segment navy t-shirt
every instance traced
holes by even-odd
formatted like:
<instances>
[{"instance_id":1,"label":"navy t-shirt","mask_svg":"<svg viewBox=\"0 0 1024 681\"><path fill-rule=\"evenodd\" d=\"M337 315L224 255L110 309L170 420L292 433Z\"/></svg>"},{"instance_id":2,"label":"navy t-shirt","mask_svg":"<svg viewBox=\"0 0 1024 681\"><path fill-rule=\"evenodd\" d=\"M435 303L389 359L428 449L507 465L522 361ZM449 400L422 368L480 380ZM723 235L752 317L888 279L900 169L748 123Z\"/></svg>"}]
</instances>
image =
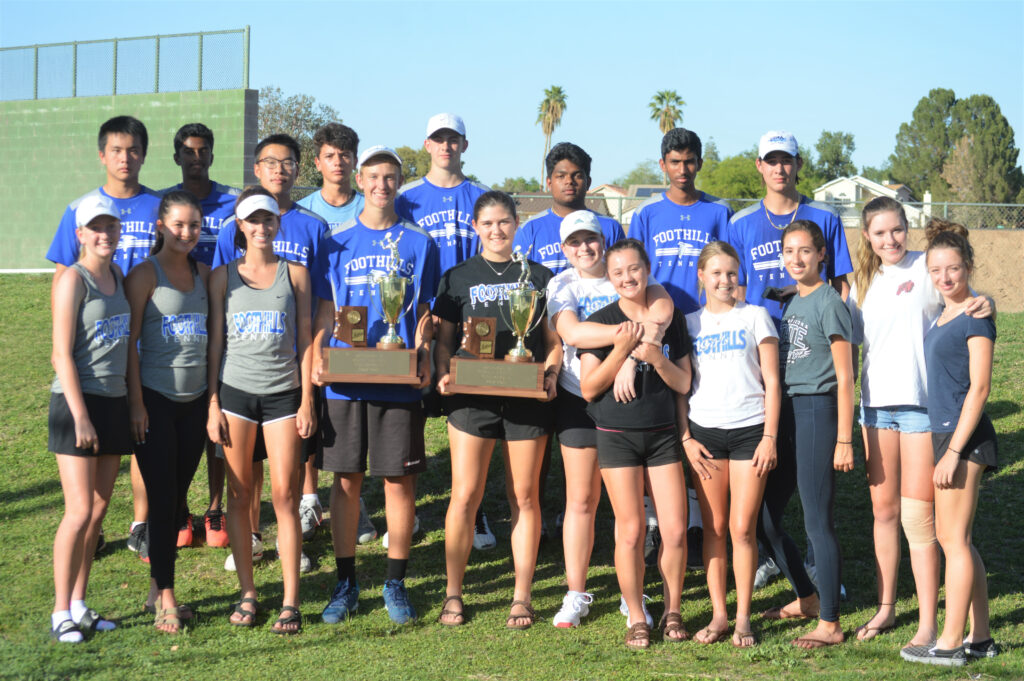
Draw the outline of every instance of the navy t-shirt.
<instances>
[{"instance_id":1,"label":"navy t-shirt","mask_svg":"<svg viewBox=\"0 0 1024 681\"><path fill-rule=\"evenodd\" d=\"M587 411L599 428L636 431L655 429L674 425L676 421L676 393L662 378L653 366L645 362L638 362L634 379L636 398L626 403L616 402L611 387L597 399L587 405ZM683 314L676 308L671 322L664 335L662 352L670 361L674 362L690 353L692 345ZM616 301L599 310L587 318L588 322L616 325L629 320ZM592 354L602 361L611 353L613 346L591 349L578 349L579 355Z\"/></svg>"},{"instance_id":2,"label":"navy t-shirt","mask_svg":"<svg viewBox=\"0 0 1024 681\"><path fill-rule=\"evenodd\" d=\"M970 356L967 342L970 337L982 336L995 341L996 337L995 323L991 318L979 319L962 313L945 324L932 326L925 336L924 341L928 391L928 412L932 432L953 432L956 428L965 398L970 386Z\"/></svg>"}]
</instances>

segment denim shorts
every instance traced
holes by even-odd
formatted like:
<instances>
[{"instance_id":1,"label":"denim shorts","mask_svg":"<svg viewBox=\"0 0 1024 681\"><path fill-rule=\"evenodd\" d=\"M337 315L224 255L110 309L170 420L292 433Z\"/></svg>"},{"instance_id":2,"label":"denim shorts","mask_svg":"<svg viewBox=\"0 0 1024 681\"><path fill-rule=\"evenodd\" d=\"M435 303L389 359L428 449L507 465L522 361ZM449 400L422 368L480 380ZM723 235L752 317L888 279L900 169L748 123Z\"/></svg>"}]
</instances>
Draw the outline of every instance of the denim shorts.
<instances>
[{"instance_id":1,"label":"denim shorts","mask_svg":"<svg viewBox=\"0 0 1024 681\"><path fill-rule=\"evenodd\" d=\"M931 429L927 408L909 405L889 406L876 408L861 406L860 420L862 426L877 429L886 429L909 434L916 433L929 433Z\"/></svg>"}]
</instances>

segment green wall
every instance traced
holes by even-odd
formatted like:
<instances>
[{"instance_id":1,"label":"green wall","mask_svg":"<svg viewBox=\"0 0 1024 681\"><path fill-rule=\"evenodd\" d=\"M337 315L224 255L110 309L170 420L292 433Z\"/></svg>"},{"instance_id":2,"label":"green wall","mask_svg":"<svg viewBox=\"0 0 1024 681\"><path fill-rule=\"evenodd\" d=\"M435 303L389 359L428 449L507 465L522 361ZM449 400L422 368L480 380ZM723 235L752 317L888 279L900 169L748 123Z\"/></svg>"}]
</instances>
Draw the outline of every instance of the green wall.
<instances>
[{"instance_id":1,"label":"green wall","mask_svg":"<svg viewBox=\"0 0 1024 681\"><path fill-rule=\"evenodd\" d=\"M181 182L180 169L172 162L174 133L185 123L204 122L215 134L215 159L210 176L220 183L237 186L252 182L252 152L257 141L258 91L239 89L33 100L0 101L0 206L6 207L0 226L0 269L53 268L44 256L68 202L104 183L106 177L98 158L97 135L100 124L115 115L133 115L145 123L149 136L148 154L140 176L141 183L156 190Z\"/></svg>"}]
</instances>

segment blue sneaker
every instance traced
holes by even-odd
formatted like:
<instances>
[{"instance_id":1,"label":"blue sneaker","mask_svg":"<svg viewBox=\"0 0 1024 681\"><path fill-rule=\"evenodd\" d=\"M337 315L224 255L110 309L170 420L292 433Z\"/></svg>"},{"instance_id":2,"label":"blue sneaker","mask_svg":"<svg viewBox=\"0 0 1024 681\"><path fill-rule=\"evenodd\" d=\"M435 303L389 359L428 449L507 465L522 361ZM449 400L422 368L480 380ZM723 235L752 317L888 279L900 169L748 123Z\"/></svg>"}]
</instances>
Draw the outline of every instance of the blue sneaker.
<instances>
[{"instance_id":1,"label":"blue sneaker","mask_svg":"<svg viewBox=\"0 0 1024 681\"><path fill-rule=\"evenodd\" d=\"M333 591L329 602L322 613L322 619L325 623L334 624L343 621L356 612L358 605L359 586L355 581L339 581Z\"/></svg>"},{"instance_id":2,"label":"blue sneaker","mask_svg":"<svg viewBox=\"0 0 1024 681\"><path fill-rule=\"evenodd\" d=\"M403 580L387 580L383 588L383 597L388 614L392 621L398 624L404 624L416 620L416 614L409 600L407 591Z\"/></svg>"}]
</instances>

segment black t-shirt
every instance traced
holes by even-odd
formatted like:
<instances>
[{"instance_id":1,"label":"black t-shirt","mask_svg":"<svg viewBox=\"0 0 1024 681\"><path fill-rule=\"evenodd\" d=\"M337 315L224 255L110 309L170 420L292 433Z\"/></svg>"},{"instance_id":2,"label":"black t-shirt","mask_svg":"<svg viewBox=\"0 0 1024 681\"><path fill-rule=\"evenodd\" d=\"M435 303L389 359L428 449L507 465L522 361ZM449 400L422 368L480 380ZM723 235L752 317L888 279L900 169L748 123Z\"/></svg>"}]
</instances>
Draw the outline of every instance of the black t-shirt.
<instances>
[{"instance_id":1,"label":"black t-shirt","mask_svg":"<svg viewBox=\"0 0 1024 681\"><path fill-rule=\"evenodd\" d=\"M482 255L476 255L453 267L442 275L433 309L433 314L456 325L458 332L456 338L457 356L468 356L461 348L463 321L470 316L496 318L495 359L501 359L516 345L516 338L508 323L509 311L508 300L509 292L517 287L522 267L514 262L496 263L485 261ZM546 353L541 325L546 323L546 299L540 298L532 320L539 325L526 336L525 345L532 352L534 361L543 361ZM538 263L527 260L530 271L529 283L532 289L543 292L553 275L549 269Z\"/></svg>"},{"instance_id":2,"label":"black t-shirt","mask_svg":"<svg viewBox=\"0 0 1024 681\"><path fill-rule=\"evenodd\" d=\"M596 400L588 404L587 411L599 427L618 430L649 430L672 425L676 422L675 391L666 384L654 367L644 361L637 364L634 382L636 398L627 403L616 402L611 387ZM674 310L672 321L664 335L662 352L672 363L690 353L692 344L682 313L678 309ZM616 301L587 317L588 322L616 325L629 320ZM580 354L592 354L602 361L611 353L613 346L594 349L579 349Z\"/></svg>"}]
</instances>

